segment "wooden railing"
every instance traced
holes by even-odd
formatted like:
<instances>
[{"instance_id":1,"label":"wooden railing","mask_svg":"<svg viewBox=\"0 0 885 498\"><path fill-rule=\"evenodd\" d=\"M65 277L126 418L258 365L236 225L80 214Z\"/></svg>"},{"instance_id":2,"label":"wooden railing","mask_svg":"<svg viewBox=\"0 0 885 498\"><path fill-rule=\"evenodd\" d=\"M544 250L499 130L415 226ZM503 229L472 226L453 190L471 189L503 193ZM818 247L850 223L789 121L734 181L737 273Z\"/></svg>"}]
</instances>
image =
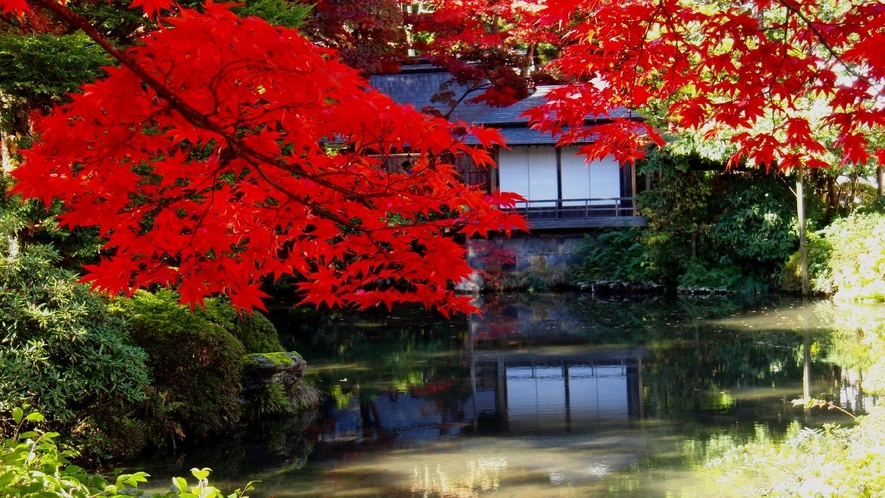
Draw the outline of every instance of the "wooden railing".
<instances>
[{"instance_id":1,"label":"wooden railing","mask_svg":"<svg viewBox=\"0 0 885 498\"><path fill-rule=\"evenodd\" d=\"M532 228L581 228L611 226L630 226L645 225L645 219L637 214L633 199L629 197L619 197L617 198L557 199L553 200L533 200L517 203L517 208L527 219Z\"/></svg>"}]
</instances>

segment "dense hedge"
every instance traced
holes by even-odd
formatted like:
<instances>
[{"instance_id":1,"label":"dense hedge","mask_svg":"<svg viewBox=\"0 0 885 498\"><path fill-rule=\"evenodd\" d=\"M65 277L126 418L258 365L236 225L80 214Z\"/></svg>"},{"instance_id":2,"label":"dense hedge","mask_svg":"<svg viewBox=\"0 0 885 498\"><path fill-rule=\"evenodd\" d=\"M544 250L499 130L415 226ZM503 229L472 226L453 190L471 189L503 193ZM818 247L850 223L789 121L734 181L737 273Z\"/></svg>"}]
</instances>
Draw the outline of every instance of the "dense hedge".
<instances>
[{"instance_id":1,"label":"dense hedge","mask_svg":"<svg viewBox=\"0 0 885 498\"><path fill-rule=\"evenodd\" d=\"M14 407L26 405L43 413L56 429L74 431L86 438L91 446L101 448L108 444L108 435L123 424L145 398L149 377L146 353L132 343L123 319L109 315L105 301L90 292L88 287L77 284L75 275L54 267L57 254L46 246L24 246L17 255L10 257L7 253L0 257L0 350L0 412L9 413Z\"/></svg>"}]
</instances>

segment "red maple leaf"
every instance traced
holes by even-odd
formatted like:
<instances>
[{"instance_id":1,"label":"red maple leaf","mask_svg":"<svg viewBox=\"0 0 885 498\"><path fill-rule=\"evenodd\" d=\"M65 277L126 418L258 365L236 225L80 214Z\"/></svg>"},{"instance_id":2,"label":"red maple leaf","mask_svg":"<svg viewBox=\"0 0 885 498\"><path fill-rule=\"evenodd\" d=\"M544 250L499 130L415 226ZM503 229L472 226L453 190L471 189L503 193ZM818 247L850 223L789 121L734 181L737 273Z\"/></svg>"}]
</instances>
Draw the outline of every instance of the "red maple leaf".
<instances>
[{"instance_id":1,"label":"red maple leaf","mask_svg":"<svg viewBox=\"0 0 885 498\"><path fill-rule=\"evenodd\" d=\"M141 8L149 18L155 18L163 11L170 11L176 3L172 0L133 0L129 8Z\"/></svg>"},{"instance_id":2,"label":"red maple leaf","mask_svg":"<svg viewBox=\"0 0 885 498\"><path fill-rule=\"evenodd\" d=\"M399 105L368 86L356 71L338 62L328 50L316 47L294 30L275 27L257 18L239 19L224 6L207 2L204 13L180 8L178 17L165 19L170 28L146 33L135 46L117 55L123 65L34 125L40 138L16 172L16 192L48 202L57 197L65 201L64 223L69 227L98 225L105 240L105 258L83 280L111 294L157 285L177 287L184 301L194 306L213 294L227 294L240 312L262 307L259 281L297 274L304 301L320 305L388 306L395 302L415 302L447 312L471 309L449 290L452 283L470 274L463 247L452 240L456 234L521 227L521 220L491 204L480 190L463 186L453 162L467 152L487 166L489 152L472 149L457 139L451 124ZM414 149L413 167L409 173L387 171L377 155ZM501 140L495 131L475 129L488 146ZM170 3L138 3L153 14Z\"/></svg>"}]
</instances>

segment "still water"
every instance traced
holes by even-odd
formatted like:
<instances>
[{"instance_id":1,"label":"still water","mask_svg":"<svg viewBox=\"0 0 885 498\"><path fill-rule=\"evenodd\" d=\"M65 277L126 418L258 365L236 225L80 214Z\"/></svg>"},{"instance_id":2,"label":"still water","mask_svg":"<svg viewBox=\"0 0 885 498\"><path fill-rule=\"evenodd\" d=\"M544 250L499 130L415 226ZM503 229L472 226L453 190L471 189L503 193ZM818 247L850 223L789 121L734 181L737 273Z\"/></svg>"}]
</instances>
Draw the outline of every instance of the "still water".
<instances>
[{"instance_id":1,"label":"still water","mask_svg":"<svg viewBox=\"0 0 885 498\"><path fill-rule=\"evenodd\" d=\"M804 411L790 402L805 395L829 400L854 413L862 413L875 401L861 390L862 364L834 340L834 311L829 303L776 299L745 301L732 297L612 302L578 294L486 296L481 317L449 321L420 313L357 315L334 314L316 322L282 311L273 316L286 346L301 353L308 360L308 380L329 395L326 407L298 419L269 421L215 447L188 452L168 462L150 465L154 483L172 474L187 475L190 467L212 467L212 482L231 489L259 479L254 496L301 497L464 497L483 496L530 497L688 497L729 496L731 490L718 484L716 473L704 469L704 462L733 445L782 439L790 424L850 423L850 418L832 411Z\"/></svg>"}]
</instances>

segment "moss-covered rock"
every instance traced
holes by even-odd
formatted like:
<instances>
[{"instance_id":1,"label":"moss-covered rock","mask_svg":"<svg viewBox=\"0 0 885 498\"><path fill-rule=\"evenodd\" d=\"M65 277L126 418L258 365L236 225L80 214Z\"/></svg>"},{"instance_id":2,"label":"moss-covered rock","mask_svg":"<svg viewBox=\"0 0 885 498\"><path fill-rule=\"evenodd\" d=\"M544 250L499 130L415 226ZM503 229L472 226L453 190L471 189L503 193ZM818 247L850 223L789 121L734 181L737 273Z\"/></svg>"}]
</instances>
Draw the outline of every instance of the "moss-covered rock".
<instances>
[{"instance_id":1,"label":"moss-covered rock","mask_svg":"<svg viewBox=\"0 0 885 498\"><path fill-rule=\"evenodd\" d=\"M275 353L251 354L245 356L243 361L242 398L248 416L255 418L269 415L294 414L308 408L318 406L322 400L318 390L302 381L306 365L304 359L295 352L273 352Z\"/></svg>"},{"instance_id":2,"label":"moss-covered rock","mask_svg":"<svg viewBox=\"0 0 885 498\"><path fill-rule=\"evenodd\" d=\"M285 386L290 386L301 381L307 364L297 352L275 352L273 353L262 353L246 355L243 360L243 370L242 386L244 392L254 391L271 384L279 384Z\"/></svg>"}]
</instances>

